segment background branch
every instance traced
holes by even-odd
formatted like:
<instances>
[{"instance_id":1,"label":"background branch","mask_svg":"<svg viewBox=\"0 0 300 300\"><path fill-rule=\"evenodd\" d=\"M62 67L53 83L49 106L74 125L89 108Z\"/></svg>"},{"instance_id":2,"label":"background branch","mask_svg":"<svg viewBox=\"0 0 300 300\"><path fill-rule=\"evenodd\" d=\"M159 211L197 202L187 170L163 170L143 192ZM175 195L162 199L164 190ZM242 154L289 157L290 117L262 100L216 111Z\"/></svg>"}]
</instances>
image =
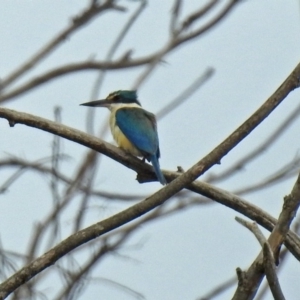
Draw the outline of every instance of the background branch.
<instances>
[{"instance_id":1,"label":"background branch","mask_svg":"<svg viewBox=\"0 0 300 300\"><path fill-rule=\"evenodd\" d=\"M144 1L89 0L71 7L59 2L41 6L37 3L16 7L7 2L3 6L2 28L3 51L0 102L33 115L0 108L0 114L13 126L19 122L38 130L18 125L13 131L2 121L0 167L2 192L0 257L2 264L0 290L2 298L25 299L95 298L94 291L106 298L124 298L123 295L139 299L150 298L199 298L197 291L179 286L196 285L207 297L230 296L230 283L226 282L219 288L212 288L239 265L248 265L249 255L246 236L232 220L237 211L273 233L271 244L277 263L280 249L273 245L286 245L280 255L280 269L290 275L280 277L287 297L292 298L296 287L289 278L297 278L295 267L300 260L300 240L297 228L289 229L292 213L289 207L293 200L286 201L278 220L271 215L279 215L278 201L299 170L296 138L300 111L294 92L275 114L269 115L299 83L299 65L277 90L249 119L242 123L254 108L260 106L257 100L270 94L285 72L295 65L298 52L294 38L297 34L293 21L298 20L291 5L276 3L266 19L262 15L270 4L229 0L220 1L208 0L203 3L179 1L154 3ZM126 89L139 87L138 95L144 107L153 112L158 111L161 166L178 172L163 171L170 184L157 192L158 182L140 185L133 180L135 171L139 183L157 181L151 166L105 142L107 128L105 112L88 109L84 120L77 104L90 97L93 101L117 89ZM248 278L252 265L246 273L238 268L239 284L256 290L259 284L256 268ZM264 255L270 261L266 264L263 259L259 261L262 272L270 267L275 288L281 290L274 270L274 258ZM214 238L216 231L221 233L222 255L229 259L222 259ZM213 167L213 172L205 176L210 183L217 183L221 187L195 180ZM96 133L97 138L66 126L62 122L80 129L87 125L87 133ZM175 260L181 279L178 283L176 273L162 273L174 266ZM282 259L291 253L295 257L286 262L288 268L282 268ZM275 51L283 44L287 46L284 54ZM231 152L246 136L248 141ZM244 291L244 297L253 298L253 293ZM53 118L52 111L57 106L54 122L46 120ZM53 37L43 46L40 41L46 40L49 35ZM248 136L250 132L258 127L256 134ZM247 201L239 196L247 192ZM285 219L285 227L276 227ZM209 271L218 268L218 276ZM222 158L230 152L230 156L223 162ZM276 298L284 296L276 291ZM55 134L48 136L42 130ZM220 143L231 132L230 136Z\"/></svg>"}]
</instances>

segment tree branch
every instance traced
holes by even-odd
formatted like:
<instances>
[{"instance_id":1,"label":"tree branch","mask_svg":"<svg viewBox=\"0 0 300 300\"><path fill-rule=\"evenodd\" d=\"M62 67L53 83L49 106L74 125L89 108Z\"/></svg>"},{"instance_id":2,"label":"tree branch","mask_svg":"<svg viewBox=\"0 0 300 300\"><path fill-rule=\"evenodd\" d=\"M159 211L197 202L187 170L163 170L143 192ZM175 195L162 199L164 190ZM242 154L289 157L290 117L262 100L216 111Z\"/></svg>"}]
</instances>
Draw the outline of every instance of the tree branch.
<instances>
[{"instance_id":1,"label":"tree branch","mask_svg":"<svg viewBox=\"0 0 300 300\"><path fill-rule=\"evenodd\" d=\"M269 237L268 242L273 252L275 257L278 257L280 250L282 244L286 238L290 225L297 211L300 204L300 173L290 195L285 197L282 211L279 216L278 221ZM233 300L248 300L253 299L264 276L263 259L263 255L261 251L260 253L250 267L247 272L244 273L243 277L245 280L240 281L237 289L233 298Z\"/></svg>"},{"instance_id":2,"label":"tree branch","mask_svg":"<svg viewBox=\"0 0 300 300\"><path fill-rule=\"evenodd\" d=\"M275 300L285 300L285 298L281 290L278 278L276 274L276 268L273 253L271 248L268 242L266 242L263 247L263 262L267 280L269 284L271 291Z\"/></svg>"},{"instance_id":3,"label":"tree branch","mask_svg":"<svg viewBox=\"0 0 300 300\"><path fill-rule=\"evenodd\" d=\"M107 219L74 234L15 274L0 285L0 298L4 298L19 286L29 280L34 276L77 247L91 240L131 221L137 218L162 204L201 175L213 165L220 162L221 159L253 130L280 104L291 91L299 86L300 68L300 63L272 96L246 121L216 148L187 171L176 178L168 185L143 201ZM60 136L91 148L119 161L130 168L137 167L144 167L143 163L137 159L129 156L119 149L94 137L85 134L79 131L35 116L6 109L0 107L0 117L8 119L11 126L19 123L34 127L56 134Z\"/></svg>"},{"instance_id":4,"label":"tree branch","mask_svg":"<svg viewBox=\"0 0 300 300\"><path fill-rule=\"evenodd\" d=\"M31 58L17 69L11 74L6 78L1 81L0 90L5 88L16 80L21 76L32 68L40 61L48 55L59 45L64 41L73 33L78 29L87 23L100 13L105 11L109 9L124 11L124 8L121 7L114 4L114 0L107 0L101 5L97 4L97 2L91 2L91 5L78 16L74 17L71 24L67 27L52 40L47 44Z\"/></svg>"}]
</instances>

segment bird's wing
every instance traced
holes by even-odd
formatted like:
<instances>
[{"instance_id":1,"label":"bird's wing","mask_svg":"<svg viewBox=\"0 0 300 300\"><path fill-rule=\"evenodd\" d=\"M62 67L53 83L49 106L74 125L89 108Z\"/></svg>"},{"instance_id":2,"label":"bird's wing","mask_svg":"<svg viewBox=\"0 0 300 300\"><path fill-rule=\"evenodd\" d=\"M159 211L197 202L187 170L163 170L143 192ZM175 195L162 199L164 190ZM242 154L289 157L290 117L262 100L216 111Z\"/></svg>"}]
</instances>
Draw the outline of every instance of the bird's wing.
<instances>
[{"instance_id":1,"label":"bird's wing","mask_svg":"<svg viewBox=\"0 0 300 300\"><path fill-rule=\"evenodd\" d=\"M116 113L116 124L133 145L143 152L147 154L157 155L159 158L159 145L157 132L156 125L156 120L153 114L148 112L141 108L131 107L129 108L125 107L117 110Z\"/></svg>"}]
</instances>

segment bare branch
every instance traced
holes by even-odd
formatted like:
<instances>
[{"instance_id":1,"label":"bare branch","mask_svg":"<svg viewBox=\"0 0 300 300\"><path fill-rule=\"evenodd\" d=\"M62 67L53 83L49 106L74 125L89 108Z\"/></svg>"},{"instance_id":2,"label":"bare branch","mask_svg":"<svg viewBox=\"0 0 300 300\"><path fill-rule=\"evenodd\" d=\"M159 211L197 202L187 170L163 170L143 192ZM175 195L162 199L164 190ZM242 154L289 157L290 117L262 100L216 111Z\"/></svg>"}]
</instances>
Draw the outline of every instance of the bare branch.
<instances>
[{"instance_id":1,"label":"bare branch","mask_svg":"<svg viewBox=\"0 0 300 300\"><path fill-rule=\"evenodd\" d=\"M156 114L157 119L161 119L172 111L174 110L186 100L196 91L214 75L215 70L213 68L209 68L202 74L189 86L179 95L172 101L164 107L159 111Z\"/></svg>"},{"instance_id":2,"label":"bare branch","mask_svg":"<svg viewBox=\"0 0 300 300\"><path fill-rule=\"evenodd\" d=\"M135 22L141 14L146 7L147 1L145 0L140 0L140 4L139 6L130 18L116 38L116 39L111 46L106 57L105 62L110 62L118 48ZM91 100L98 98L98 95L100 91L101 86L104 80L107 69L101 69L96 79L93 87L91 93ZM91 108L87 110L87 132L93 135L93 126L94 122L95 110ZM128 61L129 57L125 60L123 55L120 61Z\"/></svg>"},{"instance_id":3,"label":"bare branch","mask_svg":"<svg viewBox=\"0 0 300 300\"><path fill-rule=\"evenodd\" d=\"M289 229L291 223L297 211L300 204L300 175L299 175L290 195L285 197L282 211L279 216L278 221L273 230L268 240L275 257L279 255L280 248L285 239ZM263 267L263 256L262 251L255 260L250 267L247 272L244 273L245 280L239 283L238 287L233 298L235 300L242 300L253 299L262 280L264 276Z\"/></svg>"},{"instance_id":4,"label":"bare branch","mask_svg":"<svg viewBox=\"0 0 300 300\"><path fill-rule=\"evenodd\" d=\"M246 216L259 224L271 232L278 220L271 216L258 207L248 202L242 198L236 195L230 193L221 189L210 185L204 182L197 181L190 185L189 185L188 189L196 193L198 193L209 198ZM296 234L290 231L289 230L288 237L285 241L285 245L294 256L300 261L300 240Z\"/></svg>"},{"instance_id":5,"label":"bare branch","mask_svg":"<svg viewBox=\"0 0 300 300\"><path fill-rule=\"evenodd\" d=\"M177 193L205 172L213 165L217 163L266 118L285 98L291 91L299 86L300 63L291 74L270 98L247 120L235 131L209 154L202 159L187 171L174 180L168 185L143 201L117 214L110 218L78 232L71 236L18 272L0 285L0 298L3 298L10 294L15 289L52 264L60 258L77 247L93 239L133 220L162 204L168 199ZM11 126L20 123L47 131L99 151L127 166L133 168L133 163L137 168L146 166L139 160L124 154L122 151L98 139L78 131L35 116L6 109L0 107L0 117L8 119Z\"/></svg>"},{"instance_id":6,"label":"bare branch","mask_svg":"<svg viewBox=\"0 0 300 300\"><path fill-rule=\"evenodd\" d=\"M182 27L180 31L184 31L187 28L191 26L194 22L198 20L206 14L219 2L221 1L217 0L210 0L204 7L199 9L198 11L194 12L186 18L182 24Z\"/></svg>"},{"instance_id":7,"label":"bare branch","mask_svg":"<svg viewBox=\"0 0 300 300\"><path fill-rule=\"evenodd\" d=\"M48 71L43 74L33 78L29 80L22 85L0 96L0 103L3 103L15 97L25 93L38 86L45 83L58 78L58 77L76 72L82 71L93 70L114 70L135 67L150 63L153 59L152 55L151 57L147 57L130 61L125 61L121 60L114 62L105 62L87 61L69 64L58 67L52 70Z\"/></svg>"},{"instance_id":8,"label":"bare branch","mask_svg":"<svg viewBox=\"0 0 300 300\"><path fill-rule=\"evenodd\" d=\"M213 183L220 182L220 181L228 178L233 175L240 170L248 163L259 156L275 142L279 139L279 138L300 115L300 105L288 115L284 122L277 128L274 131L268 138L264 140L262 144L239 160L235 162L232 166L223 172L216 175L211 174L207 177L207 181Z\"/></svg>"},{"instance_id":9,"label":"bare branch","mask_svg":"<svg viewBox=\"0 0 300 300\"><path fill-rule=\"evenodd\" d=\"M194 32L182 37L176 39L172 38L159 50L155 53L143 58L132 60L128 60L123 57L118 61L114 62L96 62L90 61L65 65L49 71L32 79L20 86L0 96L0 103L4 102L28 91L40 85L56 78L60 76L83 70L107 70L120 69L140 66L143 65L148 65L145 71L139 77L133 85L133 89L137 89L151 73L166 54L172 51L180 45L202 34L214 26L229 13L236 3L240 1L237 0L231 0L227 6L221 11L217 17L216 17L202 28L197 30ZM7 83L4 79L3 86ZM107 2L111 2L112 0L107 0Z\"/></svg>"},{"instance_id":10,"label":"bare branch","mask_svg":"<svg viewBox=\"0 0 300 300\"><path fill-rule=\"evenodd\" d=\"M239 195L242 195L256 191L269 187L277 183L293 177L298 174L299 170L300 162L300 158L296 158L282 167L269 176L263 179L260 179L260 181L256 183L251 184L245 187L242 187L232 192Z\"/></svg>"},{"instance_id":11,"label":"bare branch","mask_svg":"<svg viewBox=\"0 0 300 300\"><path fill-rule=\"evenodd\" d=\"M73 18L72 23L47 44L31 58L6 78L1 82L1 89L5 88L12 83L26 72L32 68L39 62L52 52L59 45L64 41L73 33L81 27L87 23L100 13L101 13L107 10L112 9L120 11L125 11L122 7L115 5L113 0L106 0L101 6L96 2L92 2L90 6L79 15Z\"/></svg>"},{"instance_id":12,"label":"bare branch","mask_svg":"<svg viewBox=\"0 0 300 300\"><path fill-rule=\"evenodd\" d=\"M19 167L23 169L30 169L34 170L43 174L48 174L54 176L62 182L70 185L72 182L72 180L58 171L43 165L47 161L42 160L38 160L33 162L26 161L20 158L12 158L8 159L0 160L0 167ZM88 192L93 196L102 197L110 200L125 201L136 201L140 199L145 197L144 195L126 194L122 194L104 191L92 190ZM79 190L83 192L83 193L87 193L88 191L87 187L82 184L79 186ZM0 187L0 191L2 190Z\"/></svg>"},{"instance_id":13,"label":"bare branch","mask_svg":"<svg viewBox=\"0 0 300 300\"><path fill-rule=\"evenodd\" d=\"M20 169L16 171L13 175L9 176L5 181L0 187L0 194L3 193L5 193L8 189L17 179L23 175L26 171L24 168L20 168Z\"/></svg>"},{"instance_id":14,"label":"bare branch","mask_svg":"<svg viewBox=\"0 0 300 300\"><path fill-rule=\"evenodd\" d=\"M201 35L206 32L212 28L228 15L233 9L240 1L241 0L230 0L220 13L216 16L209 22L204 25L205 26L198 28L200 29L195 30L188 34L184 35L173 41L173 43L172 47L177 46L180 44L184 43L197 37ZM192 18L193 20L192 19L193 22L197 19ZM186 30L187 26L183 28Z\"/></svg>"},{"instance_id":15,"label":"bare branch","mask_svg":"<svg viewBox=\"0 0 300 300\"><path fill-rule=\"evenodd\" d=\"M70 274L71 280L67 287L63 289L55 299L65 299L65 297L73 293L72 292L72 291L76 285L82 278L86 276L100 259L103 259L104 256L117 248L126 240L127 240L130 235L131 231L127 231L122 234L117 240L111 243L109 243L105 241L103 245L88 261L84 266L82 266L78 272Z\"/></svg>"},{"instance_id":16,"label":"bare branch","mask_svg":"<svg viewBox=\"0 0 300 300\"><path fill-rule=\"evenodd\" d=\"M170 32L174 39L177 35L177 28L179 15L181 11L182 4L182 0L175 0L174 3L172 10L171 18L170 23Z\"/></svg>"},{"instance_id":17,"label":"bare branch","mask_svg":"<svg viewBox=\"0 0 300 300\"><path fill-rule=\"evenodd\" d=\"M292 90L298 87L298 73L300 73L300 63L291 74L270 98L245 122L223 142L188 171L180 176L181 180L186 180L189 182L195 179L213 165L220 162L220 159L228 153L232 149L269 115L285 98ZM13 111L4 108L0 108L0 118L6 118L12 127L17 123L25 124L25 125L38 128L55 134L83 145L100 152L116 160L130 168L135 169L144 165L140 160L131 158L130 156L117 148L94 137L88 136L81 132L32 115Z\"/></svg>"},{"instance_id":18,"label":"bare branch","mask_svg":"<svg viewBox=\"0 0 300 300\"><path fill-rule=\"evenodd\" d=\"M266 239L260 230L255 221L251 223L241 218L237 217L235 217L235 220L245 227L249 229L255 236L259 242L262 247L266 242L267 241Z\"/></svg>"},{"instance_id":19,"label":"bare branch","mask_svg":"<svg viewBox=\"0 0 300 300\"><path fill-rule=\"evenodd\" d=\"M276 267L275 265L273 253L271 248L268 242L266 242L263 247L263 260L264 268L269 285L274 298L274 300L285 300L285 298L281 290L280 286L279 281L276 274Z\"/></svg>"},{"instance_id":20,"label":"bare branch","mask_svg":"<svg viewBox=\"0 0 300 300\"><path fill-rule=\"evenodd\" d=\"M234 278L231 278L220 284L216 287L211 290L211 291L197 299L198 300L210 300L214 297L218 296L228 289L232 287L237 281L236 276L232 277Z\"/></svg>"},{"instance_id":21,"label":"bare branch","mask_svg":"<svg viewBox=\"0 0 300 300\"><path fill-rule=\"evenodd\" d=\"M126 36L130 29L141 14L145 8L147 4L147 0L140 0L140 4L136 11L133 14L123 28L110 48L106 57L105 62L110 62L119 46ZM91 99L96 99L101 85L102 80L103 82L105 71L108 69L103 69L99 70L101 71L97 79L93 88ZM121 60L124 61L124 59Z\"/></svg>"},{"instance_id":22,"label":"bare branch","mask_svg":"<svg viewBox=\"0 0 300 300\"><path fill-rule=\"evenodd\" d=\"M290 254L289 250L285 247L280 253L280 255L279 259L280 263L277 267L277 273L284 268L283 267L284 264L287 260L288 254ZM258 293L255 299L257 300L261 300L265 299L265 297L268 291L270 290L267 280L266 279L264 286L265 287L260 288ZM296 232L298 231L293 230Z\"/></svg>"}]
</instances>

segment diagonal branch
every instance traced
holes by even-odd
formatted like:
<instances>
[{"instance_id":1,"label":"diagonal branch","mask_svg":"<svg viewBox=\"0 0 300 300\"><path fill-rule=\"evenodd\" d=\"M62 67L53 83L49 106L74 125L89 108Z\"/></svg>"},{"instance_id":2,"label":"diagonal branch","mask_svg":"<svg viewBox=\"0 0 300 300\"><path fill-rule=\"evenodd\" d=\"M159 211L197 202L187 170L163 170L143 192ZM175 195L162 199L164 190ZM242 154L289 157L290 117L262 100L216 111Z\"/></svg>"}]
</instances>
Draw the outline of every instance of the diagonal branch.
<instances>
[{"instance_id":1,"label":"diagonal branch","mask_svg":"<svg viewBox=\"0 0 300 300\"><path fill-rule=\"evenodd\" d=\"M252 222L252 223L245 220L241 218L237 217L235 217L235 220L245 227L249 229L255 236L259 242L262 247L263 247L266 242L266 239L262 232L260 230L256 222Z\"/></svg>"},{"instance_id":2,"label":"diagonal branch","mask_svg":"<svg viewBox=\"0 0 300 300\"><path fill-rule=\"evenodd\" d=\"M197 30L190 32L187 30L196 20L202 17L204 13L214 6L213 1L206 8L202 8L198 11L191 14L183 21L182 28L178 30L178 35L172 36L161 49L147 56L132 60L128 55L129 52L118 60L113 62L106 61L102 62L89 61L73 63L55 68L33 78L21 85L5 93L0 96L0 104L17 96L29 91L38 86L57 78L57 77L75 72L86 70L109 70L129 68L135 67L143 65L149 65L132 86L136 90L162 60L165 55L171 52L184 43L198 37L212 28L228 15L232 11L236 4L240 2L239 0L230 0L219 14L205 25ZM66 29L67 35L64 32L51 42L43 49L27 62L19 69L2 81L1 87L4 88L34 66L38 62L54 49L61 40L60 36L64 37L71 33ZM108 0L101 6L105 7L123 11L123 8L115 5L113 0ZM76 23L86 22L87 17L84 14L73 21ZM89 17L93 16L89 9L85 12ZM96 11L98 10L100 6L96 6ZM183 35L182 32L189 32Z\"/></svg>"},{"instance_id":3,"label":"diagonal branch","mask_svg":"<svg viewBox=\"0 0 300 300\"><path fill-rule=\"evenodd\" d=\"M264 268L269 285L272 293L275 300L285 300L285 298L282 292L277 275L276 274L276 268L273 253L271 248L269 244L265 242L263 249L263 256L264 256L263 260L264 264Z\"/></svg>"},{"instance_id":4,"label":"diagonal branch","mask_svg":"<svg viewBox=\"0 0 300 300\"><path fill-rule=\"evenodd\" d=\"M236 5L240 3L242 1L238 0L230 0L222 10L211 20L202 27L199 28L185 35L183 35L177 39L173 41L173 48L175 45L177 46L181 44L191 40L201 35L211 29L222 20L231 12L232 12ZM196 15L193 14L183 22L183 27L181 31L186 30L188 25L192 24L196 19L195 20ZM207 8L211 10L210 4L208 4ZM213 8L214 5L213 0L211 3ZM192 18L192 22L188 19L191 17Z\"/></svg>"},{"instance_id":5,"label":"diagonal branch","mask_svg":"<svg viewBox=\"0 0 300 300\"><path fill-rule=\"evenodd\" d=\"M68 26L52 40L26 62L13 72L8 77L3 79L0 86L0 90L5 88L16 80L36 65L40 61L48 55L59 45L64 41L73 33L81 27L90 21L96 16L100 13L105 11L109 9L113 9L121 11L124 11L124 8L115 5L113 0L107 0L101 5L97 4L97 2L91 2L91 5L78 16L74 17L71 24Z\"/></svg>"},{"instance_id":6,"label":"diagonal branch","mask_svg":"<svg viewBox=\"0 0 300 300\"><path fill-rule=\"evenodd\" d=\"M289 127L300 115L300 105L294 109L291 114L287 116L283 123L279 125L271 135L263 141L263 143L240 159L236 161L233 165L223 172L216 175L211 174L207 177L207 181L211 183L215 183L233 176L236 172L240 170L248 163L259 156L275 142L277 141L282 134L286 132Z\"/></svg>"},{"instance_id":7,"label":"diagonal branch","mask_svg":"<svg viewBox=\"0 0 300 300\"><path fill-rule=\"evenodd\" d=\"M50 81L56 79L61 76L76 72L92 70L97 70L95 71L104 70L113 70L129 68L137 67L149 63L153 60L153 56L149 56L138 59L130 61L117 60L113 62L99 61L89 61L77 62L68 64L54 68L51 70L47 71L42 74L32 78L23 84L17 87L10 91L5 93L0 96L0 104L6 101L24 93L40 85Z\"/></svg>"},{"instance_id":8,"label":"diagonal branch","mask_svg":"<svg viewBox=\"0 0 300 300\"><path fill-rule=\"evenodd\" d=\"M242 198L238 196L221 189L213 186L204 182L197 181L190 185L189 185L188 189L194 192L205 196L242 214L255 221L262 226L268 230L272 231L277 223L277 219L273 217L258 207L248 202ZM293 232L289 231L286 238L285 243L286 246L293 255L300 261L300 240L298 236Z\"/></svg>"},{"instance_id":9,"label":"diagonal branch","mask_svg":"<svg viewBox=\"0 0 300 300\"><path fill-rule=\"evenodd\" d=\"M300 204L300 173L293 188L291 194L285 197L282 211L274 228L268 239L268 242L275 257L277 257L280 251L280 248L285 239L292 221L295 216ZM242 278L245 279L239 282L238 287L232 300L249 300L254 298L260 284L265 274L263 266L263 255L262 250L258 256L247 271L243 274Z\"/></svg>"},{"instance_id":10,"label":"diagonal branch","mask_svg":"<svg viewBox=\"0 0 300 300\"><path fill-rule=\"evenodd\" d=\"M168 185L143 201L105 220L95 224L70 236L59 244L9 278L0 285L0 299L3 299L22 284L28 281L37 274L54 263L63 256L83 244L125 224L145 214L161 204L184 188L210 168L215 164L220 162L223 157L227 154L266 118L285 98L290 92L299 86L300 68L300 63L283 83L269 99L247 120L226 139L205 157L198 162L187 171L176 178ZM145 165L140 161L123 153L124 152L94 137L92 137L79 131L32 115L21 113L6 109L0 107L0 117L8 119L11 126L19 123L38 128L58 135L91 148L119 161L120 162L132 168L133 164L137 167Z\"/></svg>"}]
</instances>

